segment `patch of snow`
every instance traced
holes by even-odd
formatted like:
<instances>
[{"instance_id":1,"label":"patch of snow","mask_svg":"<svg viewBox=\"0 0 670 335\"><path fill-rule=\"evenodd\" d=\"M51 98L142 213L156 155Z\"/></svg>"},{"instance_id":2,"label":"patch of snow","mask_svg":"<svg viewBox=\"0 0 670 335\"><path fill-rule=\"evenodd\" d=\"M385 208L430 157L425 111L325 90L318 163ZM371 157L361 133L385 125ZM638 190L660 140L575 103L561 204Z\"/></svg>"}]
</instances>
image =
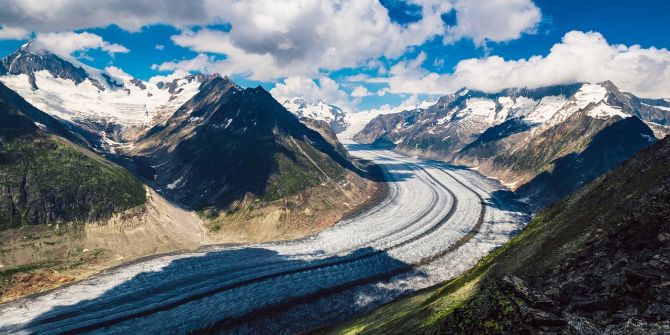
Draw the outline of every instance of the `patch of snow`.
<instances>
[{"instance_id":1,"label":"patch of snow","mask_svg":"<svg viewBox=\"0 0 670 335\"><path fill-rule=\"evenodd\" d=\"M645 134L642 134L641 132L641 136L646 139L649 143L652 143L656 141L657 140L653 137L649 135Z\"/></svg>"},{"instance_id":2,"label":"patch of snow","mask_svg":"<svg viewBox=\"0 0 670 335\"><path fill-rule=\"evenodd\" d=\"M658 109L666 111L670 111L670 107L654 105L652 105L645 103L641 103L644 105Z\"/></svg>"},{"instance_id":3,"label":"patch of snow","mask_svg":"<svg viewBox=\"0 0 670 335\"><path fill-rule=\"evenodd\" d=\"M583 84L580 88L558 111L554 113L552 117L546 122L545 128L547 128L564 121L574 113L585 108L590 104L598 104L604 100L607 94L607 90L603 86L596 84Z\"/></svg>"},{"instance_id":4,"label":"patch of snow","mask_svg":"<svg viewBox=\"0 0 670 335\"><path fill-rule=\"evenodd\" d=\"M167 185L167 189L173 190L174 189L180 186L181 183L183 179L183 177L181 177L171 183Z\"/></svg>"},{"instance_id":5,"label":"patch of snow","mask_svg":"<svg viewBox=\"0 0 670 335\"><path fill-rule=\"evenodd\" d=\"M303 98L294 98L292 99L288 99L282 104L286 109L298 117L305 117L317 120L320 120L328 122L338 119L344 118L345 112L337 106L327 104L321 100L317 100L312 103L307 103Z\"/></svg>"},{"instance_id":6,"label":"patch of snow","mask_svg":"<svg viewBox=\"0 0 670 335\"><path fill-rule=\"evenodd\" d=\"M467 99L466 104L466 110L472 115L480 116L492 119L494 118L495 110L496 105L495 102L489 99L477 98L470 98L472 99Z\"/></svg>"},{"instance_id":7,"label":"patch of snow","mask_svg":"<svg viewBox=\"0 0 670 335\"><path fill-rule=\"evenodd\" d=\"M233 121L233 119L231 118L226 120L226 124L224 125L224 129L227 129Z\"/></svg>"},{"instance_id":8,"label":"patch of snow","mask_svg":"<svg viewBox=\"0 0 670 335\"><path fill-rule=\"evenodd\" d=\"M602 119L606 119L617 116L617 117L626 118L632 116L622 112L620 107L616 107L608 105L604 103L600 103L596 106L588 111L587 115L594 118Z\"/></svg>"},{"instance_id":9,"label":"patch of snow","mask_svg":"<svg viewBox=\"0 0 670 335\"><path fill-rule=\"evenodd\" d=\"M532 123L543 123L547 121L553 117L555 113L559 110L565 105L567 101L566 97L562 96L547 96L542 98L532 111L524 117L524 120L528 121Z\"/></svg>"},{"instance_id":10,"label":"patch of snow","mask_svg":"<svg viewBox=\"0 0 670 335\"><path fill-rule=\"evenodd\" d=\"M538 101L530 98L524 97L517 97L514 102L514 105L510 109L508 113L505 118L506 119L513 117L524 117L533 111L536 106L538 105Z\"/></svg>"},{"instance_id":11,"label":"patch of snow","mask_svg":"<svg viewBox=\"0 0 670 335\"><path fill-rule=\"evenodd\" d=\"M447 115L441 118L436 121L436 124L441 125L443 124L449 119L450 115Z\"/></svg>"}]
</instances>

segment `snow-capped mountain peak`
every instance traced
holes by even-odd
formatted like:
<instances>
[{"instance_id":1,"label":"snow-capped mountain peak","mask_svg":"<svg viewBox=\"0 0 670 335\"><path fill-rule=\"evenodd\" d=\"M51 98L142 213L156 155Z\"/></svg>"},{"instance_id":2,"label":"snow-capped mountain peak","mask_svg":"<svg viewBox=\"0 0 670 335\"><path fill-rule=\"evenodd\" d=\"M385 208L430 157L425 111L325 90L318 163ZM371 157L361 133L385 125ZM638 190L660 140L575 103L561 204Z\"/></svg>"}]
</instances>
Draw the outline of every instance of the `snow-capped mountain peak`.
<instances>
[{"instance_id":1,"label":"snow-capped mountain peak","mask_svg":"<svg viewBox=\"0 0 670 335\"><path fill-rule=\"evenodd\" d=\"M440 98L436 104L425 110L408 111L376 120L372 120L364 130L356 136L357 141L368 142L380 137L390 142L404 145L434 143L430 150L449 151L453 155L464 146L476 140L481 134L490 129L498 134L524 132L528 130L530 135L537 135L556 127L573 122L592 122L588 119L598 119L593 123L609 123L635 116L646 123L655 133L658 138L670 133L670 104L666 101L639 98L629 93L622 92L610 81L597 83L580 83L539 88L535 89L513 88L494 93L463 89ZM410 142L407 138L414 138L414 142Z\"/></svg>"},{"instance_id":2,"label":"snow-capped mountain peak","mask_svg":"<svg viewBox=\"0 0 670 335\"><path fill-rule=\"evenodd\" d=\"M213 77L201 74L185 74L166 77L155 77L148 81L143 81L128 75L119 69L111 67L104 70L96 69L82 64L74 60L67 60L51 53L40 51L33 51L29 43L0 61L0 81L18 93L34 106L60 119L74 123L96 135L102 134L100 139L102 143L124 142L132 139L140 132L126 130L140 128L145 129L166 119L180 106L198 92L202 83Z\"/></svg>"},{"instance_id":3,"label":"snow-capped mountain peak","mask_svg":"<svg viewBox=\"0 0 670 335\"><path fill-rule=\"evenodd\" d=\"M347 119L347 114L340 108L334 105L328 104L320 99L318 99L310 103L304 99L299 97L287 99L281 105L299 118L303 118L303 117L327 122L336 133L339 133L345 130L349 123Z\"/></svg>"},{"instance_id":4,"label":"snow-capped mountain peak","mask_svg":"<svg viewBox=\"0 0 670 335\"><path fill-rule=\"evenodd\" d=\"M610 80L598 83L587 83L568 85L563 85L534 89L517 88L507 89L497 93L487 93L466 89L462 89L453 94L442 97L433 108L445 110L456 119L462 120L467 119L476 128L489 127L506 121L510 119L519 119L532 126L542 125L546 128L561 122L577 112L582 112L591 117L603 119L614 117L626 118L634 115L646 121L666 125L670 125L670 114L663 111L667 102L663 100L652 100L638 98L629 93L621 92ZM481 123L481 127L475 125Z\"/></svg>"}]
</instances>

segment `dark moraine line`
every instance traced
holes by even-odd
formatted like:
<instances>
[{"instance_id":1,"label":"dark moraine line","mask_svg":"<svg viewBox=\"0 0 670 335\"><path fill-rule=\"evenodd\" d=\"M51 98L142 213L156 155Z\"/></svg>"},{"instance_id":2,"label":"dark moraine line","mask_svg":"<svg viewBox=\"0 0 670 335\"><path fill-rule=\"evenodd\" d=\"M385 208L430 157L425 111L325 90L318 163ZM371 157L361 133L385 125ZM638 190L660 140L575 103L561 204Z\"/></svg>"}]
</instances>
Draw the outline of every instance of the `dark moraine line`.
<instances>
[{"instance_id":1,"label":"dark moraine line","mask_svg":"<svg viewBox=\"0 0 670 335\"><path fill-rule=\"evenodd\" d=\"M457 179L450 173L445 170L442 171L477 196L482 206L480 212L477 223L468 233L444 250L434 255L425 257L418 261L389 271L324 289L305 295L297 297L289 298L279 303L270 305L257 309L251 311L239 317L229 318L224 319L208 327L191 332L191 334L218 334L236 326L264 317L280 314L291 308L301 305L315 302L325 297L337 294L346 290L373 283L388 280L395 276L412 270L418 267L432 262L437 259L455 251L476 236L483 223L486 212L486 205L482 196L477 192ZM445 186L431 176L431 178L443 187ZM446 215L443 221L449 220ZM429 164L434 167L442 169L435 165ZM417 165L421 170L426 170Z\"/></svg>"},{"instance_id":2,"label":"dark moraine line","mask_svg":"<svg viewBox=\"0 0 670 335\"><path fill-rule=\"evenodd\" d=\"M289 275L350 263L373 257L385 252L398 248L420 239L433 232L445 224L453 215L458 205L458 200L452 191L429 173L426 169L416 164L410 163L424 172L436 183L445 189L453 199L452 205L448 213L434 226L420 234L399 244L354 257L329 262L325 262L312 266L304 267L270 274L222 286L205 291L158 306L113 318L67 330L62 334L76 334L111 326L121 322L169 310L184 304L195 301L223 292L251 284ZM350 286L354 287L389 278L400 273L412 270L414 267L423 265L456 249L474 237L481 226L485 212L485 204L482 197L471 188L455 178L449 173L444 171L453 179L463 186L477 195L482 205L482 209L477 224L463 237L447 249L435 255L424 258L419 261L386 273L376 275L322 290L316 292L307 296L321 297L339 292ZM214 325L212 329L220 329L217 325L227 328L240 323L234 320L244 319L247 314L274 308L274 304L250 312L240 317L224 319ZM290 298L277 305L285 306L284 304L301 298ZM49 321L59 321L63 317L53 316ZM48 320L40 320L41 324Z\"/></svg>"},{"instance_id":3,"label":"dark moraine line","mask_svg":"<svg viewBox=\"0 0 670 335\"><path fill-rule=\"evenodd\" d=\"M237 282L246 285L253 282L295 273L295 271L299 271L318 269L320 265L326 266L339 265L351 261L356 261L379 253L391 249L387 249L375 251L373 254L368 253L364 253L354 257L345 256L336 261L327 261L307 267L303 266L296 267L288 266L294 269L275 272L262 276L250 278L243 282ZM177 287L191 283L196 280L192 277L183 277L172 281L170 287L152 287L141 292L143 296L159 294ZM96 304L86 308L88 313L95 311L100 311L110 307L116 307L120 303L135 296L137 292L131 292L114 297L112 300L100 304ZM81 315L78 311L68 311L30 322L31 326L46 324L66 319L67 318ZM253 265L260 270L269 265L276 265L278 262L263 262ZM229 268L225 270L228 276L236 271L247 269L247 266L242 265L238 268ZM411 225L394 231L382 238L397 234L411 227ZM398 197L397 193L392 196L380 207L385 207ZM217 272L199 273L199 277L205 275L210 277L217 274ZM309 239L311 237L306 237L297 240L289 241L280 244L294 243L298 241ZM397 181L391 174L387 174L388 180L393 182ZM337 253L344 253L353 251L361 247L359 247L347 250L343 250ZM435 198L429 207L432 208L438 203ZM230 287L223 285L224 290L239 287L234 285ZM426 217L428 210L417 219L420 220ZM84 322L102 318L98 317L81 321ZM430 189L434 196L437 197L437 191ZM374 243L380 239L377 239L366 243ZM377 208L374 213L382 208ZM106 318L111 315L105 315ZM147 259L155 257L147 257ZM418 168L418 166L411 164Z\"/></svg>"}]
</instances>

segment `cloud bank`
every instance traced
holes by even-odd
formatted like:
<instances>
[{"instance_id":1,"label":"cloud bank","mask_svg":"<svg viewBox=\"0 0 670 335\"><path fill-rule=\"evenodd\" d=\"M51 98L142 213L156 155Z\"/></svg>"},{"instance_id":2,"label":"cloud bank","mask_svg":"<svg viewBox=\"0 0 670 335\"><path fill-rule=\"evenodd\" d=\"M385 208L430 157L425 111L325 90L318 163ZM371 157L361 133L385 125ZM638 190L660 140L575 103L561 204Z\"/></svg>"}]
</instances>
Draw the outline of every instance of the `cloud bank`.
<instances>
[{"instance_id":1,"label":"cloud bank","mask_svg":"<svg viewBox=\"0 0 670 335\"><path fill-rule=\"evenodd\" d=\"M579 82L596 82L611 80L622 89L646 97L667 97L670 92L670 52L666 49L646 48L636 45L609 44L600 33L572 31L565 34L560 43L555 44L546 56L534 56L527 59L507 60L498 56L462 60L455 67L453 73L441 74L427 71L421 65L427 57L421 52L416 58L402 61L391 67L388 77L365 79L369 81L388 83L390 93L431 94L443 94L454 91L462 87L490 92L494 92L511 87L527 87L531 88Z\"/></svg>"}]
</instances>

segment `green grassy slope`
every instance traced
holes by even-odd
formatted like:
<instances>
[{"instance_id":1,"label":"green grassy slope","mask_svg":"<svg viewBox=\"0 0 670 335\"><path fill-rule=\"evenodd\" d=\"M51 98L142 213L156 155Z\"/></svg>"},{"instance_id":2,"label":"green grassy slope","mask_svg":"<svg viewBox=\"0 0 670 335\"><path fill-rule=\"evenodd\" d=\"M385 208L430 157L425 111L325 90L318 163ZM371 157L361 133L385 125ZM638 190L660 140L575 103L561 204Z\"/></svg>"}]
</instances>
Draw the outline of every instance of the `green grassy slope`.
<instances>
[{"instance_id":1,"label":"green grassy slope","mask_svg":"<svg viewBox=\"0 0 670 335\"><path fill-rule=\"evenodd\" d=\"M541 332L564 333L645 333L670 331L670 293L667 287L670 277L670 168L670 138L666 138L655 145L642 151L628 161L537 216L518 236L479 262L473 269L446 283L409 298L386 305L369 315L349 322L327 331L331 333L348 334L438 333L445 334L529 334Z\"/></svg>"},{"instance_id":2,"label":"green grassy slope","mask_svg":"<svg viewBox=\"0 0 670 335\"><path fill-rule=\"evenodd\" d=\"M43 224L74 221L84 221L100 219L120 211L143 204L146 199L144 187L134 176L122 168L58 136L50 135L48 129L43 131L36 126L33 121L11 105L6 104L0 100L0 190L0 229L19 227L28 224Z\"/></svg>"}]
</instances>

